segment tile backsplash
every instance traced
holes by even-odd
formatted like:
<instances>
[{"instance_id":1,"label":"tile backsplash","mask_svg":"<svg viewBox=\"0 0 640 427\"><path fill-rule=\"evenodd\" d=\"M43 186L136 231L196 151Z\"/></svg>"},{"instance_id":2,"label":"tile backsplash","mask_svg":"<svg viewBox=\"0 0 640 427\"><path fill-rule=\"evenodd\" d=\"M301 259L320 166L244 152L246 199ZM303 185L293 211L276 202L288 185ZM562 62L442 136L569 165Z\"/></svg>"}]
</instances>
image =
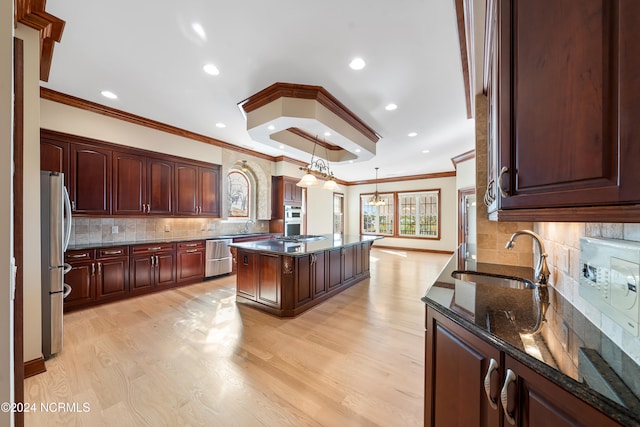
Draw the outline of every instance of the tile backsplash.
<instances>
[{"instance_id":1,"label":"tile backsplash","mask_svg":"<svg viewBox=\"0 0 640 427\"><path fill-rule=\"evenodd\" d=\"M143 241L153 239L194 238L207 238L227 234L234 234L244 232L246 221L228 221L205 218L116 218L77 217L72 220L70 245L128 242ZM269 232L269 221L260 220L248 224L248 233Z\"/></svg>"},{"instance_id":2,"label":"tile backsplash","mask_svg":"<svg viewBox=\"0 0 640 427\"><path fill-rule=\"evenodd\" d=\"M578 281L581 273L580 261L580 237L598 237L636 241L640 241L640 224L604 223L534 223L534 230L543 237L545 249L548 254L548 263L551 271L550 284L568 300L578 310L603 332L602 334L619 346L636 364L640 365L640 338L633 336L579 295ZM606 360L612 367L616 365L616 360Z\"/></svg>"}]
</instances>

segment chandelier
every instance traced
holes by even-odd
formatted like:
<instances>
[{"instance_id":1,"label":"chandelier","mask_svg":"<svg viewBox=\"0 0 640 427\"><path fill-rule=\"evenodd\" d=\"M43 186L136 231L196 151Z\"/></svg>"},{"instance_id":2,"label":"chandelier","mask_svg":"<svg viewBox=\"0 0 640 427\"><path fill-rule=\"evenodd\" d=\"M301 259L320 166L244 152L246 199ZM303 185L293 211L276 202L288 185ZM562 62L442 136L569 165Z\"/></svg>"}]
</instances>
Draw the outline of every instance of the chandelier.
<instances>
[{"instance_id":1,"label":"chandelier","mask_svg":"<svg viewBox=\"0 0 640 427\"><path fill-rule=\"evenodd\" d=\"M374 195L369 199L368 204L371 205L378 206L385 205L386 201L381 198L378 191L378 167L375 167L376 173L376 187Z\"/></svg>"},{"instance_id":2,"label":"chandelier","mask_svg":"<svg viewBox=\"0 0 640 427\"><path fill-rule=\"evenodd\" d=\"M316 158L314 161L316 144L314 141L314 146L311 161L306 167L298 168L306 173L296 185L298 186L306 188L318 185L318 181L316 178L316 174L326 180L322 188L325 190L334 191L339 191L339 188L336 182L333 174L330 170L328 160L325 162L325 161L320 158ZM325 146L325 152L328 158Z\"/></svg>"}]
</instances>

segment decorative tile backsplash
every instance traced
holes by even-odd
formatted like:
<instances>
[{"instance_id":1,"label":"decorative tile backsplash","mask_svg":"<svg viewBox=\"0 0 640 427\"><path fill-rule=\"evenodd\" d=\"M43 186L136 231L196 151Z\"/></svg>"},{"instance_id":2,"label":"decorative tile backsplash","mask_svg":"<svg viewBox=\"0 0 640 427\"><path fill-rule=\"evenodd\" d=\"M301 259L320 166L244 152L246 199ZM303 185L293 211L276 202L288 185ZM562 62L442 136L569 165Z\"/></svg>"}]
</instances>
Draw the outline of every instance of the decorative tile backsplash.
<instances>
[{"instance_id":1,"label":"decorative tile backsplash","mask_svg":"<svg viewBox=\"0 0 640 427\"><path fill-rule=\"evenodd\" d=\"M235 234L244 232L246 221L226 221L207 218L115 218L75 217L72 222L70 245L127 242L143 241L153 239L194 238L208 238L226 234ZM248 224L248 233L269 232L269 221L259 220Z\"/></svg>"}]
</instances>

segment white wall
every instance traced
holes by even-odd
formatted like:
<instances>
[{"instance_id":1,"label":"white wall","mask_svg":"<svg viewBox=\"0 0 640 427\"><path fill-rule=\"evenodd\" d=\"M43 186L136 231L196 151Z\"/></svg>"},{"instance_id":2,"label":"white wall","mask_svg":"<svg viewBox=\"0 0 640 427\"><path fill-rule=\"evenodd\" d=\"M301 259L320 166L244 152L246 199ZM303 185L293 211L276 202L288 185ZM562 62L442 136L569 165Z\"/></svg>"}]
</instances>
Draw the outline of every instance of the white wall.
<instances>
[{"instance_id":1,"label":"white wall","mask_svg":"<svg viewBox=\"0 0 640 427\"><path fill-rule=\"evenodd\" d=\"M474 158L460 163L458 163L456 171L456 188L459 189L471 188L475 188L476 180L476 167L475 156Z\"/></svg>"},{"instance_id":2,"label":"white wall","mask_svg":"<svg viewBox=\"0 0 640 427\"><path fill-rule=\"evenodd\" d=\"M41 300L40 223L40 120L39 35L38 31L19 24L16 30L16 36L24 41L24 100L25 106L24 129L24 171L23 185L25 190L23 196L23 219L24 223L23 258L25 263L23 288L24 296L24 361L30 361L42 357L41 326Z\"/></svg>"},{"instance_id":3,"label":"white wall","mask_svg":"<svg viewBox=\"0 0 640 427\"><path fill-rule=\"evenodd\" d=\"M457 198L456 177L448 177L444 178L424 179L419 180L384 183L377 184L379 192L390 192L422 190L440 189L440 205L441 236L440 240L424 239L410 239L386 237L375 242L374 245L414 249L422 249L442 251L454 251L457 246ZM364 185L349 186L347 190L345 208L346 215L345 234L360 234L360 193L374 193L376 184L366 184Z\"/></svg>"},{"instance_id":4,"label":"white wall","mask_svg":"<svg viewBox=\"0 0 640 427\"><path fill-rule=\"evenodd\" d=\"M77 108L47 100L41 100L40 111L41 128L53 130L147 150L218 164L222 164L222 148L159 131Z\"/></svg>"},{"instance_id":5,"label":"white wall","mask_svg":"<svg viewBox=\"0 0 640 427\"><path fill-rule=\"evenodd\" d=\"M12 118L13 100L13 60L9 61L5 58L13 58L13 2L3 1L0 4L0 57L6 59L0 62L0 198L3 202L0 211L0 402L12 402L14 398L13 357L13 303L10 290L11 268L10 261L13 255L13 223L12 214L13 210L12 181L12 138L13 122ZM0 426L13 426L13 415L9 412L0 411Z\"/></svg>"}]
</instances>

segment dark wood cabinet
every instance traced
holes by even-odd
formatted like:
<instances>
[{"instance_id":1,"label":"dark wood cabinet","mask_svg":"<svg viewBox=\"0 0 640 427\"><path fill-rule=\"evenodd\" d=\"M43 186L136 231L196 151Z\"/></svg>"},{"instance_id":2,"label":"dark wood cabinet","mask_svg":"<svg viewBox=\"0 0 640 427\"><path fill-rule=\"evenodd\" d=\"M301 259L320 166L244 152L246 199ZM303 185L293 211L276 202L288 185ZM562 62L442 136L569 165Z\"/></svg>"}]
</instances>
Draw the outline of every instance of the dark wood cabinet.
<instances>
[{"instance_id":1,"label":"dark wood cabinet","mask_svg":"<svg viewBox=\"0 0 640 427\"><path fill-rule=\"evenodd\" d=\"M328 290L330 290L341 285L342 283L342 272L343 256L342 247L337 249L327 251L327 276L328 280L327 285Z\"/></svg>"},{"instance_id":2,"label":"dark wood cabinet","mask_svg":"<svg viewBox=\"0 0 640 427\"><path fill-rule=\"evenodd\" d=\"M297 275L295 281L295 301L297 305L304 304L327 293L328 288L326 280L326 270L327 264L325 261L328 252L324 252L319 252L296 258L296 269Z\"/></svg>"},{"instance_id":3,"label":"dark wood cabinet","mask_svg":"<svg viewBox=\"0 0 640 427\"><path fill-rule=\"evenodd\" d=\"M65 174L65 185L68 189L69 177L69 151L70 153L69 143L42 138L40 146L40 170L59 172Z\"/></svg>"},{"instance_id":4,"label":"dark wood cabinet","mask_svg":"<svg viewBox=\"0 0 640 427\"><path fill-rule=\"evenodd\" d=\"M277 309L281 308L281 259L279 255L271 254L261 254L257 254L257 263L258 283L256 297L256 301L260 303Z\"/></svg>"},{"instance_id":5,"label":"dark wood cabinet","mask_svg":"<svg viewBox=\"0 0 640 427\"><path fill-rule=\"evenodd\" d=\"M176 215L193 215L214 216L219 217L220 213L220 167L202 167L189 164L177 163L175 175L176 187Z\"/></svg>"},{"instance_id":6,"label":"dark wood cabinet","mask_svg":"<svg viewBox=\"0 0 640 427\"><path fill-rule=\"evenodd\" d=\"M174 286L176 283L176 249L175 244L171 243L143 245L131 246L131 255L129 276L130 284L130 291L133 293L139 293L148 292L157 288Z\"/></svg>"},{"instance_id":7,"label":"dark wood cabinet","mask_svg":"<svg viewBox=\"0 0 640 427\"><path fill-rule=\"evenodd\" d=\"M640 66L640 3L634 0L606 2L600 0L574 1L495 0L495 18L493 31L495 52L491 57L495 61L489 85L490 146L489 155L497 156L498 162L490 171L495 188L497 219L532 220L592 220L638 221L637 207L631 206L639 202L640 172L636 165L640 155L640 125L637 119L640 115L640 78L637 71ZM606 209L613 205L628 205L617 209Z\"/></svg>"},{"instance_id":8,"label":"dark wood cabinet","mask_svg":"<svg viewBox=\"0 0 640 427\"><path fill-rule=\"evenodd\" d=\"M147 176L147 194L146 198L147 208L147 214L162 215L167 216L173 214L174 184L173 186L174 174L174 163L170 161L153 158L147 158L146 168Z\"/></svg>"},{"instance_id":9,"label":"dark wood cabinet","mask_svg":"<svg viewBox=\"0 0 640 427\"><path fill-rule=\"evenodd\" d=\"M64 308L66 312L70 308L81 306L94 302L96 298L96 269L94 257L94 250L79 250L67 251L65 254L65 262L72 266L71 270L65 274L64 279L65 283L71 286L71 292L64 300Z\"/></svg>"},{"instance_id":10,"label":"dark wood cabinet","mask_svg":"<svg viewBox=\"0 0 640 427\"><path fill-rule=\"evenodd\" d=\"M272 211L271 216L272 220L284 220L284 205L298 206L302 206L303 194L303 189L295 184L300 180L295 178L284 176L272 176ZM283 229L273 229L272 232L283 232ZM281 227L283 224L279 223Z\"/></svg>"},{"instance_id":11,"label":"dark wood cabinet","mask_svg":"<svg viewBox=\"0 0 640 427\"><path fill-rule=\"evenodd\" d=\"M71 144L71 154L69 186L70 197L74 213L107 215L111 214L111 190L112 154L110 150L82 144Z\"/></svg>"},{"instance_id":12,"label":"dark wood cabinet","mask_svg":"<svg viewBox=\"0 0 640 427\"><path fill-rule=\"evenodd\" d=\"M205 279L204 278L205 266L205 246L204 241L197 241L193 242L184 242L178 243L177 256L177 279L178 283L191 282Z\"/></svg>"},{"instance_id":13,"label":"dark wood cabinet","mask_svg":"<svg viewBox=\"0 0 640 427\"><path fill-rule=\"evenodd\" d=\"M129 279L129 267L128 246L123 247L103 248L96 250L96 279L97 299L112 299L126 296L129 291L128 283Z\"/></svg>"},{"instance_id":14,"label":"dark wood cabinet","mask_svg":"<svg viewBox=\"0 0 640 427\"><path fill-rule=\"evenodd\" d=\"M498 406L500 382L502 375L501 353L496 348L440 315L428 310L426 329L425 402L425 426L484 426L500 426L501 414ZM484 389L484 382L490 366L496 369L488 376L491 399L496 403L494 409Z\"/></svg>"},{"instance_id":15,"label":"dark wood cabinet","mask_svg":"<svg viewBox=\"0 0 640 427\"><path fill-rule=\"evenodd\" d=\"M147 187L146 161L145 157L125 152L113 152L113 214L122 215L140 215L146 213Z\"/></svg>"},{"instance_id":16,"label":"dark wood cabinet","mask_svg":"<svg viewBox=\"0 0 640 427\"><path fill-rule=\"evenodd\" d=\"M42 170L50 170L64 173L74 212L78 215L93 215L106 216L110 215L139 216L143 215L220 217L221 189L220 166L131 148L125 148L108 143L47 130L41 130L40 158Z\"/></svg>"},{"instance_id":17,"label":"dark wood cabinet","mask_svg":"<svg viewBox=\"0 0 640 427\"><path fill-rule=\"evenodd\" d=\"M579 398L500 350L493 345L441 314L427 308L426 325L425 368L425 426L506 426L515 425L524 427L545 426L619 426L616 422ZM501 392L504 388L506 399L501 399Z\"/></svg>"},{"instance_id":18,"label":"dark wood cabinet","mask_svg":"<svg viewBox=\"0 0 640 427\"><path fill-rule=\"evenodd\" d=\"M350 246L342 248L343 263L342 264L342 281L345 282L352 280L356 274L356 258L357 246Z\"/></svg>"},{"instance_id":19,"label":"dark wood cabinet","mask_svg":"<svg viewBox=\"0 0 640 427\"><path fill-rule=\"evenodd\" d=\"M284 177L283 182L283 205L302 206L302 188L296 185L299 180L294 178Z\"/></svg>"},{"instance_id":20,"label":"dark wood cabinet","mask_svg":"<svg viewBox=\"0 0 640 427\"><path fill-rule=\"evenodd\" d=\"M237 260L238 268L236 282L237 283L236 290L237 294L252 301L256 301L257 274L256 267L256 259L258 255L256 253L237 250Z\"/></svg>"}]
</instances>

